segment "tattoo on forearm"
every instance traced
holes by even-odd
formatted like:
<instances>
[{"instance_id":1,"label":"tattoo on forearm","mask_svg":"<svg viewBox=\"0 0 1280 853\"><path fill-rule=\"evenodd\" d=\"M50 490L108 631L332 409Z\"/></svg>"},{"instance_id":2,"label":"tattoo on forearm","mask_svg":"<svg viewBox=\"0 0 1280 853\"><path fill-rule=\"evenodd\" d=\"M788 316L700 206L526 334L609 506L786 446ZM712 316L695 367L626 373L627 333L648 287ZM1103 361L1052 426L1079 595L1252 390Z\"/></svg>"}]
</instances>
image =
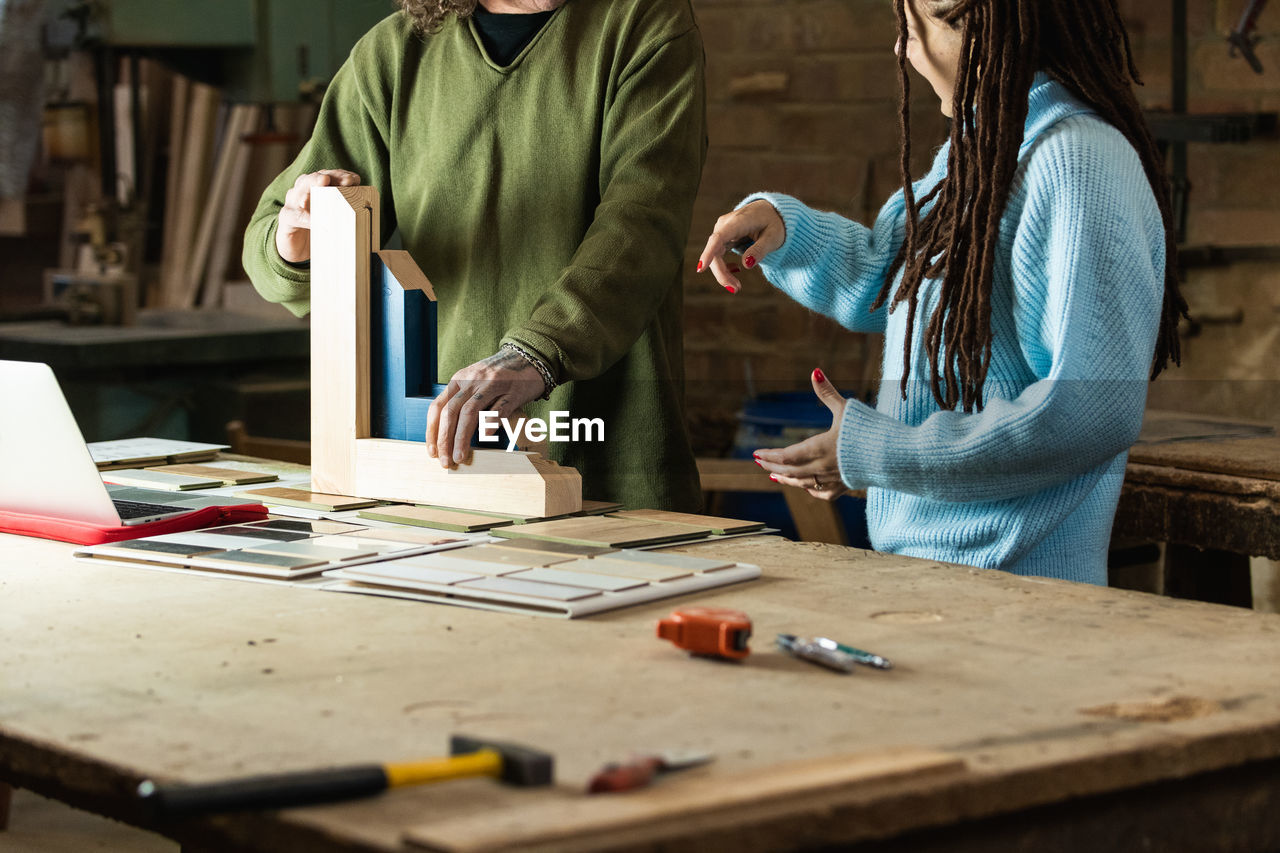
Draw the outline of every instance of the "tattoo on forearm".
<instances>
[{"instance_id":1,"label":"tattoo on forearm","mask_svg":"<svg viewBox=\"0 0 1280 853\"><path fill-rule=\"evenodd\" d=\"M509 349L502 349L489 359L491 366L501 369L518 370L532 366L526 360L517 353Z\"/></svg>"}]
</instances>

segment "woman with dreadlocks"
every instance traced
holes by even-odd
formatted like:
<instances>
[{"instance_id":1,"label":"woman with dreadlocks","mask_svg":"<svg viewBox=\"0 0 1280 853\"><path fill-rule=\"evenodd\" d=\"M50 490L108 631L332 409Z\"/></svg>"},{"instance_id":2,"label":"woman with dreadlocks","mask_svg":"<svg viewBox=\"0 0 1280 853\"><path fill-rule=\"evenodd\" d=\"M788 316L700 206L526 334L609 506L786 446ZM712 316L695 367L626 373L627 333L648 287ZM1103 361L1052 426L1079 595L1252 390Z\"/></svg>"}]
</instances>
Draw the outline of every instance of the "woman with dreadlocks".
<instances>
[{"instance_id":1,"label":"woman with dreadlocks","mask_svg":"<svg viewBox=\"0 0 1280 853\"><path fill-rule=\"evenodd\" d=\"M699 262L732 294L742 287L722 255L745 240L744 267L760 266L769 280L797 301L853 330L885 334L882 386L875 409L843 397L818 369L812 387L835 415L832 430L785 449L757 451L756 459L777 481L832 500L847 489L867 488L871 543L881 551L1105 585L1107 547L1128 453L1141 425L1148 381L1179 356L1177 321L1185 309L1174 273L1168 190L1162 164L1129 86L1139 78L1115 0L894 0L898 26L903 185L869 228L779 194L758 193L718 221ZM913 184L910 174L907 61L933 86L952 128L928 175Z\"/></svg>"}]
</instances>

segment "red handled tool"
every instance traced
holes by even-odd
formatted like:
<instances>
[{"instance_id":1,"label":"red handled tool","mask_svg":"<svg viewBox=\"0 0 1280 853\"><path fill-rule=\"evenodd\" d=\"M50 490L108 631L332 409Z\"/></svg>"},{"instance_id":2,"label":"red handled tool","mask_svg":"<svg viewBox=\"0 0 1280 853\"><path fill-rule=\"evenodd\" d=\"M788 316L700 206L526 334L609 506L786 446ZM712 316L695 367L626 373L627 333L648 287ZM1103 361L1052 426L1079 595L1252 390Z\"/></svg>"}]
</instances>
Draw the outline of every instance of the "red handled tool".
<instances>
[{"instance_id":1,"label":"red handled tool","mask_svg":"<svg viewBox=\"0 0 1280 853\"><path fill-rule=\"evenodd\" d=\"M747 657L750 652L747 643L752 631L751 619L744 613L734 609L707 607L688 607L673 611L670 615L659 621L657 628L657 636L672 642L678 647L699 655L705 655L737 660Z\"/></svg>"},{"instance_id":2,"label":"red handled tool","mask_svg":"<svg viewBox=\"0 0 1280 853\"><path fill-rule=\"evenodd\" d=\"M712 760L713 756L708 753L696 753L684 754L662 753L649 755L638 755L623 763L611 763L604 766L588 783L588 793L606 793L632 790L648 786L657 775L702 765Z\"/></svg>"}]
</instances>

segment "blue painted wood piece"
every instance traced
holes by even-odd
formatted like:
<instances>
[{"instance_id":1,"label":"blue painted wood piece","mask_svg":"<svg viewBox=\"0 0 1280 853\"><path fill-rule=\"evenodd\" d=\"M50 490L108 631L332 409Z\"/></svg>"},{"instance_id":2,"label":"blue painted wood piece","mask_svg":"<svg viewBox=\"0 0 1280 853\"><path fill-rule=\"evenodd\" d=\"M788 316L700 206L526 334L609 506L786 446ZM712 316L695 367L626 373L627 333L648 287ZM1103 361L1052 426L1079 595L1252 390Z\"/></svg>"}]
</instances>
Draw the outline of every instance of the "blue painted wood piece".
<instances>
[{"instance_id":1,"label":"blue painted wood piece","mask_svg":"<svg viewBox=\"0 0 1280 853\"><path fill-rule=\"evenodd\" d=\"M446 386L437 383L437 304L423 291L403 287L391 270L375 253L371 257L370 351L371 355L371 424L373 437L414 441L424 441L428 407L431 402Z\"/></svg>"}]
</instances>

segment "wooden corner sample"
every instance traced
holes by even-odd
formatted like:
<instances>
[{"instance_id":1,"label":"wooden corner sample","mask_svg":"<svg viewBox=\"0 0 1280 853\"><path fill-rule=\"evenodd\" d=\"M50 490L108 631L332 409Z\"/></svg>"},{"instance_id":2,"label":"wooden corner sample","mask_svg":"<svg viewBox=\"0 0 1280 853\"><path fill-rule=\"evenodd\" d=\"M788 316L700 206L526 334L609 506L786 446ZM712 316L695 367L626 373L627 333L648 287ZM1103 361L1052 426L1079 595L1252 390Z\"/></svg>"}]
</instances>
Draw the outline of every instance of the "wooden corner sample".
<instances>
[{"instance_id":1,"label":"wooden corner sample","mask_svg":"<svg viewBox=\"0 0 1280 853\"><path fill-rule=\"evenodd\" d=\"M383 334L375 341L371 325L374 258L407 290L421 291L434 301L432 287L407 253L380 252L379 196L375 188L359 187L320 187L312 190L311 381L312 489L331 493L539 517L576 513L581 507L581 478L577 471L531 453L476 449L470 462L446 470L427 453L425 442L374 437L373 362L388 362L382 351L396 336ZM396 346L404 346L402 333Z\"/></svg>"}]
</instances>

